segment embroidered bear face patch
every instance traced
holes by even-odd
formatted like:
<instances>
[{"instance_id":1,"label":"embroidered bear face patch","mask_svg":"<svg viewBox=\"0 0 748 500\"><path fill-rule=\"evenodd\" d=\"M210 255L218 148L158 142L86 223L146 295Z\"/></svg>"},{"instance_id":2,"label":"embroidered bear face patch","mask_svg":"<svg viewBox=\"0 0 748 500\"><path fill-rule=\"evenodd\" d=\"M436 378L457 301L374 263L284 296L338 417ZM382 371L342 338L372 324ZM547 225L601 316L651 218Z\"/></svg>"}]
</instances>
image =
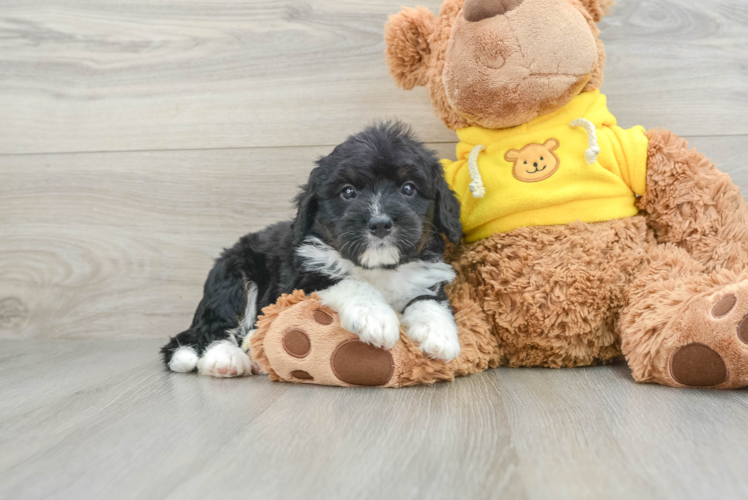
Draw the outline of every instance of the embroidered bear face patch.
<instances>
[{"instance_id":1,"label":"embroidered bear face patch","mask_svg":"<svg viewBox=\"0 0 748 500\"><path fill-rule=\"evenodd\" d=\"M558 169L561 162L554 152L560 146L560 142L556 139L550 138L543 144L532 143L527 145L520 150L512 149L505 154L505 160L514 163L513 172L513 176L518 180L524 182L538 182L551 177Z\"/></svg>"}]
</instances>

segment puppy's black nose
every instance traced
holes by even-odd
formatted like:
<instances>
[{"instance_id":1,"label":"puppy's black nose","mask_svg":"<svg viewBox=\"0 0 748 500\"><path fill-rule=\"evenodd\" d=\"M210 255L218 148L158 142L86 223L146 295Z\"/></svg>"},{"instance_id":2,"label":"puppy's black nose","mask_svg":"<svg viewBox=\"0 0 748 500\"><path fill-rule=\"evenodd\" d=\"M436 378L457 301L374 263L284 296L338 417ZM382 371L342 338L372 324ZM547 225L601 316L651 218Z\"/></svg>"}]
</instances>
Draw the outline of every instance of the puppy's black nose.
<instances>
[{"instance_id":1,"label":"puppy's black nose","mask_svg":"<svg viewBox=\"0 0 748 500\"><path fill-rule=\"evenodd\" d=\"M463 6L463 17L470 22L478 22L482 20L494 17L498 15L502 15L520 5L523 0L466 0Z\"/></svg>"},{"instance_id":2,"label":"puppy's black nose","mask_svg":"<svg viewBox=\"0 0 748 500\"><path fill-rule=\"evenodd\" d=\"M370 233L380 238L383 238L390 234L393 224L391 218L387 216L381 216L370 219L368 226Z\"/></svg>"}]
</instances>

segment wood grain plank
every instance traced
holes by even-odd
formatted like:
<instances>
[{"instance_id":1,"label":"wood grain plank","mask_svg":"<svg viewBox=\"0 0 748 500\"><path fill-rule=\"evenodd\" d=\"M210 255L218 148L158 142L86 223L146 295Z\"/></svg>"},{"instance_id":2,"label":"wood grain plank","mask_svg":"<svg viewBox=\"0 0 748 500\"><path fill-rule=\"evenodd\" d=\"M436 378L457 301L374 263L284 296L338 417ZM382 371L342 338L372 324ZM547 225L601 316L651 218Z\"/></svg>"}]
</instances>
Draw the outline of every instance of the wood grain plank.
<instances>
[{"instance_id":1,"label":"wood grain plank","mask_svg":"<svg viewBox=\"0 0 748 500\"><path fill-rule=\"evenodd\" d=\"M373 119L398 116L413 124L428 142L451 142L454 136L433 115L424 88L408 93L394 87L383 59L383 23L404 3L400 0L351 1L315 0L224 0L218 4L200 0L170 0L128 4L126 9L117 0L4 0L0 22L0 153L20 153L332 145ZM744 48L748 43L746 6L738 0L619 0L613 14L601 24L608 51L607 79L604 90L622 124L670 128L683 135L748 135L748 92ZM419 0L436 12L440 0Z\"/></svg>"},{"instance_id":2,"label":"wood grain plank","mask_svg":"<svg viewBox=\"0 0 748 500\"><path fill-rule=\"evenodd\" d=\"M20 339L12 341L0 341L0 378L4 381L0 388L0 425L8 425L8 420L21 414L28 414L42 405L64 400L89 387L93 381L120 377L122 373L138 368L146 363L153 368L153 361L158 359L157 342L138 340L113 341L117 344L108 344L103 348L100 340L87 340L70 342L48 339L42 341L31 339Z\"/></svg>"},{"instance_id":3,"label":"wood grain plank","mask_svg":"<svg viewBox=\"0 0 748 500\"><path fill-rule=\"evenodd\" d=\"M524 485L520 482L519 469L497 387L484 378L466 378L453 384L393 391L376 391L357 389L351 392L334 388L316 388L308 395L299 387L283 395L270 412L262 415L224 450L228 456L241 457L248 448L265 459L267 473L253 468L263 480L253 482L251 493L259 498L298 498L301 492L309 492L310 498L455 498L527 498ZM226 486L225 490L232 496L239 496L247 489L245 484L232 484L231 470L212 462L202 471ZM170 498L210 495L211 487L194 474L171 493Z\"/></svg>"},{"instance_id":4,"label":"wood grain plank","mask_svg":"<svg viewBox=\"0 0 748 500\"><path fill-rule=\"evenodd\" d=\"M39 395L39 407L4 420L0 430L0 496L7 498L202 498L220 494L220 498L419 498L431 498L454 490L473 498L498 497L524 498L498 388L485 378L464 379L455 384L400 390L343 389L271 383L266 377L227 380L167 373L154 361L146 358L139 364L100 379L90 378L86 388L59 398L47 392ZM95 342L104 357L122 354L123 349L143 350L132 342ZM44 350L36 352L38 362L45 360ZM79 346L82 341L57 341ZM141 342L155 350L153 340ZM130 363L113 363L117 369Z\"/></svg>"},{"instance_id":5,"label":"wood grain plank","mask_svg":"<svg viewBox=\"0 0 748 500\"><path fill-rule=\"evenodd\" d=\"M87 383L73 392L56 394L48 390L49 382L41 378L35 386L38 406L3 419L0 431L0 494L3 498L99 498L112 496L120 498L156 498L164 495L133 495L146 486L152 491L171 483L169 473L183 474L178 462L179 457L215 459L219 455L222 447L233 440L234 433L271 406L288 387L258 377L255 384L247 384L248 379L226 381L192 374L176 378L162 367L156 356L158 342L146 341L137 342L95 342L96 352L90 351L75 365L60 359L53 360L48 368L68 371L85 370L88 363L93 364L98 377L89 376ZM36 367L25 371L32 381L45 369L46 349L41 349L27 353L36 356ZM110 361L111 372L101 373L96 365L98 357L112 358L121 355L122 361ZM39 481L41 471L49 473L49 481ZM139 362L131 364L132 354L139 354ZM72 345L81 347L82 341L68 341Z\"/></svg>"},{"instance_id":6,"label":"wood grain plank","mask_svg":"<svg viewBox=\"0 0 748 500\"><path fill-rule=\"evenodd\" d=\"M600 24L607 57L605 82L602 90L609 97L609 106L623 127L642 125L648 128L668 128L683 136L699 135L713 136L746 134L748 123L743 117L748 107L748 65L744 64L744 48L748 41L748 32L745 28L748 17L748 7L741 0L721 0L705 2L693 0L617 0L612 14Z\"/></svg>"},{"instance_id":7,"label":"wood grain plank","mask_svg":"<svg viewBox=\"0 0 748 500\"><path fill-rule=\"evenodd\" d=\"M3 157L2 162L5 181L0 188L0 218L5 225L0 243L0 322L3 334L17 336L72 337L132 337L172 335L189 325L192 310L200 299L201 284L222 247L230 246L243 234L291 216L291 200L324 147L251 150ZM120 311L112 317L103 310Z\"/></svg>"},{"instance_id":8,"label":"wood grain plank","mask_svg":"<svg viewBox=\"0 0 748 500\"><path fill-rule=\"evenodd\" d=\"M266 377L223 379L168 373L146 352L154 352L159 342L145 339L140 341L0 341L0 351L35 361L24 366L25 382L12 370L0 371L0 388L22 383L24 391L35 395L36 403L9 414L6 410L20 399L0 399L0 464L0 498L250 498L370 498L374 499L465 498L571 499L576 498L744 498L748 489L745 470L748 393L743 391L686 390L634 383L625 364L579 369L495 369L447 384L394 390L317 387L270 382ZM67 379L91 364L87 382L80 377L69 387L56 391L45 371L62 371ZM96 363L98 358L109 360L110 370ZM61 347L71 358L51 355Z\"/></svg>"},{"instance_id":9,"label":"wood grain plank","mask_svg":"<svg viewBox=\"0 0 748 500\"><path fill-rule=\"evenodd\" d=\"M748 437L745 413L748 395L745 391L680 390L656 385L634 384L627 366L621 362L614 366L553 370L531 369L500 369L487 372L499 385L508 415L516 450L519 455L524 483L531 498L743 498L748 492L748 484L740 466L748 457L745 447L735 445Z\"/></svg>"},{"instance_id":10,"label":"wood grain plank","mask_svg":"<svg viewBox=\"0 0 748 500\"><path fill-rule=\"evenodd\" d=\"M329 147L306 148L269 148L230 150L6 156L0 159L4 182L0 183L0 219L3 225L3 236L0 240L0 338L164 338L187 327L201 295L202 285L213 258L242 235L293 215L291 200L318 156L331 151ZM720 161L720 165L748 191L748 173L744 161L745 137L695 138L693 144ZM453 144L431 144L443 156L454 157Z\"/></svg>"},{"instance_id":11,"label":"wood grain plank","mask_svg":"<svg viewBox=\"0 0 748 500\"><path fill-rule=\"evenodd\" d=\"M74 0L59 1L4 1L0 24L4 36L0 40L0 152L52 152L213 148L253 146L332 145L374 118L408 116L422 129L447 139L452 135L431 114L423 89L414 96L399 90L391 81L384 60L383 26L389 14L400 9L397 1L311 1L225 0L218 4L202 0L171 0L155 3L131 3L123 10L121 2Z\"/></svg>"}]
</instances>

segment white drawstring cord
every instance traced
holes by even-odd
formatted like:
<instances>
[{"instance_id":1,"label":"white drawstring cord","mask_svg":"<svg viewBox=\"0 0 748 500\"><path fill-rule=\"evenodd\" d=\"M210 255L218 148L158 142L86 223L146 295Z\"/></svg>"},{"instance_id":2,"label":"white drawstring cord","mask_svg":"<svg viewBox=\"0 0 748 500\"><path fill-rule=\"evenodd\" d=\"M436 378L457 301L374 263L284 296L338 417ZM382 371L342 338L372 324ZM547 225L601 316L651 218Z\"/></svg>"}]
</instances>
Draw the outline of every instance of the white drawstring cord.
<instances>
[{"instance_id":1,"label":"white drawstring cord","mask_svg":"<svg viewBox=\"0 0 748 500\"><path fill-rule=\"evenodd\" d=\"M601 151L598 145L595 127L593 123L586 119L580 118L569 123L570 127L581 127L587 132L589 148L585 151L585 159L588 164L596 164L597 158Z\"/></svg>"},{"instance_id":2,"label":"white drawstring cord","mask_svg":"<svg viewBox=\"0 0 748 500\"><path fill-rule=\"evenodd\" d=\"M486 192L478 166L477 161L479 154L487 148L483 145L477 145L472 150L469 156L468 162L469 172L472 181L469 185L469 188L474 198L480 198L484 197Z\"/></svg>"}]
</instances>

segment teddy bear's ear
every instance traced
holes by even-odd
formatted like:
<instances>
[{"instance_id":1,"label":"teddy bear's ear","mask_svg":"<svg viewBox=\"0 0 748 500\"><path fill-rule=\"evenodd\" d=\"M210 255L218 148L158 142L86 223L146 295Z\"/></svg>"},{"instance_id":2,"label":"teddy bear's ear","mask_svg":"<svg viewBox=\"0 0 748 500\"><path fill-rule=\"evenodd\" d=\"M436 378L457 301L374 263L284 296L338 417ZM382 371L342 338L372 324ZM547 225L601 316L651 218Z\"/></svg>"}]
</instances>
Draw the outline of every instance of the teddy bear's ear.
<instances>
[{"instance_id":1,"label":"teddy bear's ear","mask_svg":"<svg viewBox=\"0 0 748 500\"><path fill-rule=\"evenodd\" d=\"M425 7L411 8L405 7L400 13L391 16L385 27L386 55L386 60L397 85L407 90L411 90L414 86L424 86L427 82L428 65L427 59L431 51L428 41L429 36L436 30L436 19L433 13Z\"/></svg>"},{"instance_id":2,"label":"teddy bear's ear","mask_svg":"<svg viewBox=\"0 0 748 500\"><path fill-rule=\"evenodd\" d=\"M595 22L600 22L604 16L609 14L612 7L616 0L580 0L583 5L590 14Z\"/></svg>"},{"instance_id":3,"label":"teddy bear's ear","mask_svg":"<svg viewBox=\"0 0 748 500\"><path fill-rule=\"evenodd\" d=\"M551 152L557 149L560 145L559 141L557 139L551 138L545 142L543 146L549 151Z\"/></svg>"},{"instance_id":4,"label":"teddy bear's ear","mask_svg":"<svg viewBox=\"0 0 748 500\"><path fill-rule=\"evenodd\" d=\"M512 150L507 151L505 155L505 160L509 162L514 162L519 159L519 151L515 149L510 149Z\"/></svg>"}]
</instances>

